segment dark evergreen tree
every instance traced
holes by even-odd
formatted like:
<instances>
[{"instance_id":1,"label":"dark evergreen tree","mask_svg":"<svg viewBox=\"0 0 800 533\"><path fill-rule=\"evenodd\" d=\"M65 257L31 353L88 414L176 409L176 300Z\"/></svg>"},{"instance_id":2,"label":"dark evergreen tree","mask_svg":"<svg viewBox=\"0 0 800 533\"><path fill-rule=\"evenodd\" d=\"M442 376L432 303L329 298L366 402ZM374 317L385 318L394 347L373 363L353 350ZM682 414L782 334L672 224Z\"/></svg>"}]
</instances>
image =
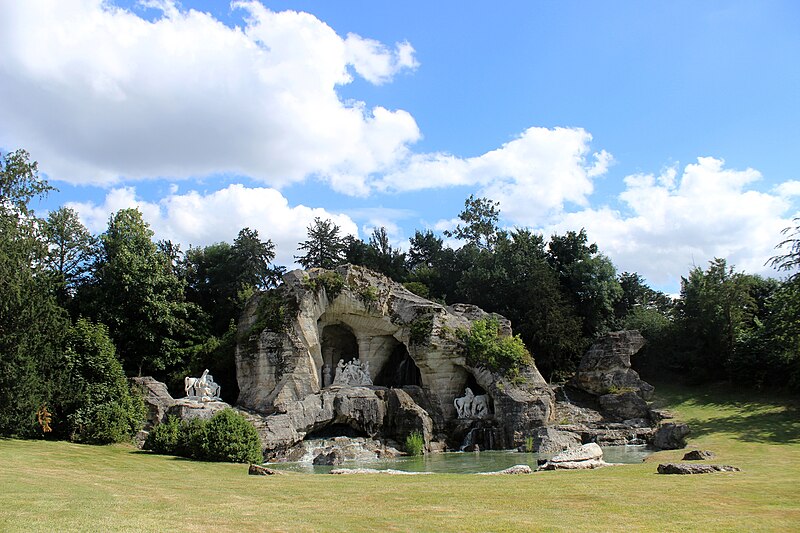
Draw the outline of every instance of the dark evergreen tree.
<instances>
[{"instance_id":1,"label":"dark evergreen tree","mask_svg":"<svg viewBox=\"0 0 800 533\"><path fill-rule=\"evenodd\" d=\"M323 220L317 216L312 224L308 226L308 239L298 244L298 250L305 253L294 258L306 269L316 267L328 269L332 269L343 263L345 255L345 240L340 234L340 228L329 219Z\"/></svg>"}]
</instances>

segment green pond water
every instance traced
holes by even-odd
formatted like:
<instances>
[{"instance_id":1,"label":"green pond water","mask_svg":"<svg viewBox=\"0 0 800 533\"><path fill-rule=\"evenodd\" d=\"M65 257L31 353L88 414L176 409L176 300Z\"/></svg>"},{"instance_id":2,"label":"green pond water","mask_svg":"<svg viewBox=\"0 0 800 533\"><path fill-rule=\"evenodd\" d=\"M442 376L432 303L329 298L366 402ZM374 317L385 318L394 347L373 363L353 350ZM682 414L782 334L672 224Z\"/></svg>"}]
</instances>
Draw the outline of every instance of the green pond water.
<instances>
[{"instance_id":1,"label":"green pond water","mask_svg":"<svg viewBox=\"0 0 800 533\"><path fill-rule=\"evenodd\" d=\"M502 470L516 464L525 464L537 469L537 460L546 458L546 456L534 453L525 453L513 451L482 451L477 453L473 452L450 452L418 457L406 457L369 461L345 461L341 466L316 466L309 463L268 463L270 468L307 473L326 474L335 468L370 468L382 470L389 469L418 472L455 473L464 474ZM654 451L644 446L612 446L603 448L605 462L632 464L641 462Z\"/></svg>"}]
</instances>

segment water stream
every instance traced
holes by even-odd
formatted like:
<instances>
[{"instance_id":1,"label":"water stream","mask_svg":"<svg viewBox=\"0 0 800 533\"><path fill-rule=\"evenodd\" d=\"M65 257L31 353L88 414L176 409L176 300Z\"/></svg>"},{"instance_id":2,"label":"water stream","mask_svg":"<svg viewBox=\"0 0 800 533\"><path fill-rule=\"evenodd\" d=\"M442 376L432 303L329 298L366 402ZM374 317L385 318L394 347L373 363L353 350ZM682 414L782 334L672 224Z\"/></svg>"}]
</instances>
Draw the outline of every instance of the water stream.
<instances>
[{"instance_id":1,"label":"water stream","mask_svg":"<svg viewBox=\"0 0 800 533\"><path fill-rule=\"evenodd\" d=\"M477 452L452 452L413 457L401 457L393 459L379 459L368 461L345 461L341 466L329 466L313 465L309 462L277 463L267 464L271 468L307 473L326 474L335 468L356 468L391 469L415 472L455 473L462 474L497 471L519 464L526 464L536 469L538 460L548 458L545 455L512 451L492 451ZM654 451L644 446L610 446L603 448L605 461L612 463L634 464L641 462Z\"/></svg>"}]
</instances>

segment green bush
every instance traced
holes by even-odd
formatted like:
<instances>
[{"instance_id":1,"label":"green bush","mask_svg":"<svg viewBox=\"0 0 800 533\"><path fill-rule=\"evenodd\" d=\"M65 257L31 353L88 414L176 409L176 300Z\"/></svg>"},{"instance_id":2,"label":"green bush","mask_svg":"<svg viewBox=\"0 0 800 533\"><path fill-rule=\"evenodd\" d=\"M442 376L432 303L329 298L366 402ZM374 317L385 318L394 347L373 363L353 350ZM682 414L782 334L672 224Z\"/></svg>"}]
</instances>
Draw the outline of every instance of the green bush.
<instances>
[{"instance_id":1,"label":"green bush","mask_svg":"<svg viewBox=\"0 0 800 533\"><path fill-rule=\"evenodd\" d=\"M256 430L252 424L240 414L231 409L225 409L218 412L209 420L195 419L181 422L175 417L171 416L163 423L155 427L150 433L145 443L145 449L164 454L176 455L193 459L219 462L260 463L263 459L260 441Z\"/></svg>"},{"instance_id":2,"label":"green bush","mask_svg":"<svg viewBox=\"0 0 800 533\"><path fill-rule=\"evenodd\" d=\"M66 433L71 440L96 444L129 441L140 427L145 415L145 407L140 395L128 383L105 326L80 318L69 330L66 337L65 366L58 405L66 420Z\"/></svg>"},{"instance_id":3,"label":"green bush","mask_svg":"<svg viewBox=\"0 0 800 533\"><path fill-rule=\"evenodd\" d=\"M408 290L418 296L425 298L429 298L430 294L430 290L428 286L420 282L413 281L409 282L403 283L403 286Z\"/></svg>"},{"instance_id":4,"label":"green bush","mask_svg":"<svg viewBox=\"0 0 800 533\"><path fill-rule=\"evenodd\" d=\"M263 461L263 455L258 434L254 426L240 414L230 409L225 409L215 414L205 425L205 438L206 454L204 459L212 461L248 463L259 463Z\"/></svg>"},{"instance_id":5,"label":"green bush","mask_svg":"<svg viewBox=\"0 0 800 533\"><path fill-rule=\"evenodd\" d=\"M499 321L493 317L475 321L469 331L463 330L459 331L459 336L465 344L467 363L472 366L483 366L494 372L502 373L513 380L519 379L520 370L533 363L533 359L519 336L500 337L499 332Z\"/></svg>"},{"instance_id":6,"label":"green bush","mask_svg":"<svg viewBox=\"0 0 800 533\"><path fill-rule=\"evenodd\" d=\"M150 432L144 444L144 449L149 450L160 454L177 455L178 444L181 432L181 422L177 417L170 415L164 422L154 427Z\"/></svg>"},{"instance_id":7,"label":"green bush","mask_svg":"<svg viewBox=\"0 0 800 533\"><path fill-rule=\"evenodd\" d=\"M409 339L411 345L424 345L429 343L433 327L433 316L429 314L415 318L412 322L411 321Z\"/></svg>"},{"instance_id":8,"label":"green bush","mask_svg":"<svg viewBox=\"0 0 800 533\"><path fill-rule=\"evenodd\" d=\"M424 451L424 438L421 432L418 431L414 431L408 435L405 440L405 448L406 452L413 456L418 456L423 455Z\"/></svg>"}]
</instances>

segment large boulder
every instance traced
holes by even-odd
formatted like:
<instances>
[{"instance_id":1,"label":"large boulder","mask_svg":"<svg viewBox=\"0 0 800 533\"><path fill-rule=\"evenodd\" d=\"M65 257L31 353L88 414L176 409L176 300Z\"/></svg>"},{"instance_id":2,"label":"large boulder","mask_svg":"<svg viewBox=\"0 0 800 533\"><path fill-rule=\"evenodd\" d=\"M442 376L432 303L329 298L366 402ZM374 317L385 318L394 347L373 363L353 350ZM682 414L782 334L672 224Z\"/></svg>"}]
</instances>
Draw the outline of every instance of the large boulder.
<instances>
[{"instance_id":1,"label":"large boulder","mask_svg":"<svg viewBox=\"0 0 800 533\"><path fill-rule=\"evenodd\" d=\"M576 387L596 395L603 395L616 392L634 391L645 400L649 400L655 388L641 379L636 371L631 368L631 357L644 346L645 340L637 330L630 330L610 333L595 342L582 358L576 375L572 383Z\"/></svg>"},{"instance_id":2,"label":"large boulder","mask_svg":"<svg viewBox=\"0 0 800 533\"><path fill-rule=\"evenodd\" d=\"M694 474L702 474L720 472L737 472L741 470L738 467L727 465L694 464L676 463L667 463L665 464L659 464L657 470L659 474L677 474L681 475Z\"/></svg>"},{"instance_id":3,"label":"large boulder","mask_svg":"<svg viewBox=\"0 0 800 533\"><path fill-rule=\"evenodd\" d=\"M139 387L145 404L147 408L147 418L145 424L145 429L148 430L164 421L170 409L175 405L176 401L170 394L165 384L149 376L131 378L132 382Z\"/></svg>"},{"instance_id":4,"label":"large boulder","mask_svg":"<svg viewBox=\"0 0 800 533\"><path fill-rule=\"evenodd\" d=\"M543 427L537 429L532 436L533 451L537 453L546 454L555 454L573 448L580 446L582 441L580 435L570 431L564 431L551 427Z\"/></svg>"},{"instance_id":5,"label":"large boulder","mask_svg":"<svg viewBox=\"0 0 800 533\"><path fill-rule=\"evenodd\" d=\"M603 455L602 449L595 443L589 443L578 447L566 450L553 456L549 461L555 463L596 460L602 459Z\"/></svg>"},{"instance_id":6,"label":"large boulder","mask_svg":"<svg viewBox=\"0 0 800 533\"><path fill-rule=\"evenodd\" d=\"M620 420L638 420L647 418L649 415L649 409L647 403L636 392L630 391L613 394L606 394L599 397L599 402L602 412L607 416L613 419Z\"/></svg>"},{"instance_id":7,"label":"large boulder","mask_svg":"<svg viewBox=\"0 0 800 533\"><path fill-rule=\"evenodd\" d=\"M690 432L688 424L667 423L660 426L654 434L652 443L654 447L664 450L681 449L686 447L686 438Z\"/></svg>"}]
</instances>

